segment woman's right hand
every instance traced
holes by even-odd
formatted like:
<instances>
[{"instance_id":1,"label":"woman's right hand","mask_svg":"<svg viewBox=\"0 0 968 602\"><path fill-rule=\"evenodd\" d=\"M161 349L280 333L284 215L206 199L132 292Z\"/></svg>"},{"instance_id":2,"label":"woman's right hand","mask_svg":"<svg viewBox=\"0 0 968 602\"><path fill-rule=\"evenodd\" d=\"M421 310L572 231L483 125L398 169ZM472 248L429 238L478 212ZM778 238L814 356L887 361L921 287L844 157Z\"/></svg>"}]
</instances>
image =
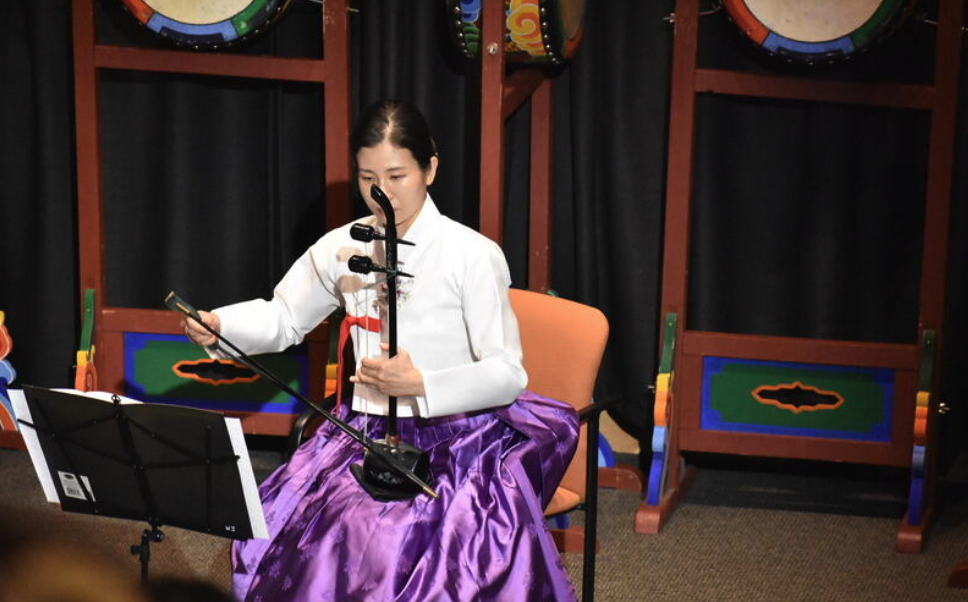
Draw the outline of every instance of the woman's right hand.
<instances>
[{"instance_id":1,"label":"woman's right hand","mask_svg":"<svg viewBox=\"0 0 968 602\"><path fill-rule=\"evenodd\" d=\"M216 337L191 318L183 317L182 321L182 325L185 335L195 344L204 347L208 347L214 345L217 341ZM219 316L213 313L199 310L198 314L202 318L203 322L217 332L221 332Z\"/></svg>"}]
</instances>

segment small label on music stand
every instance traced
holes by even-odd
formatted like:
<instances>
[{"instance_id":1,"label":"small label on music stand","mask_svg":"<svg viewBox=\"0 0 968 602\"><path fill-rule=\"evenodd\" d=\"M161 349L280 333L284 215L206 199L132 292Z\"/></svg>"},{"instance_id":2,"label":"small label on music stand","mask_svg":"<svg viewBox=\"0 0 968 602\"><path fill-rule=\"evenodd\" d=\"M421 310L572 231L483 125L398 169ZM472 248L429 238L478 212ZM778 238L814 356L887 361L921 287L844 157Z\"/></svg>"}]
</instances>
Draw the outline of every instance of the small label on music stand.
<instances>
[{"instance_id":1,"label":"small label on music stand","mask_svg":"<svg viewBox=\"0 0 968 602\"><path fill-rule=\"evenodd\" d=\"M77 476L72 473L61 471L57 471L63 491L66 496L82 500L87 500L96 501L92 491L88 477L82 475L80 479L83 483L83 487ZM90 492L85 495L85 491Z\"/></svg>"}]
</instances>

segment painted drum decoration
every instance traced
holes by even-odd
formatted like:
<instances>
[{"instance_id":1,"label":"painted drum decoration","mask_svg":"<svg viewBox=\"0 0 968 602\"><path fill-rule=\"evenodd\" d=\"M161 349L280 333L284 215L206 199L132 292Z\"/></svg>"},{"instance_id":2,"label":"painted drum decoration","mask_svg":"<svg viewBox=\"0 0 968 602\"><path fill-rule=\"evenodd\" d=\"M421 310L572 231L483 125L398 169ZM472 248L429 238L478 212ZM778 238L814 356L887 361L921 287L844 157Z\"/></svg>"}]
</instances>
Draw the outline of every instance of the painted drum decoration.
<instances>
[{"instance_id":1,"label":"painted drum decoration","mask_svg":"<svg viewBox=\"0 0 968 602\"><path fill-rule=\"evenodd\" d=\"M747 0L723 0L723 6L736 25L755 43L770 53L801 63L832 62L846 58L894 32L910 13L917 0Z\"/></svg>"},{"instance_id":2,"label":"painted drum decoration","mask_svg":"<svg viewBox=\"0 0 968 602\"><path fill-rule=\"evenodd\" d=\"M283 14L292 0L121 0L130 12L144 25L156 33L176 43L200 47L215 47L239 42L263 30Z\"/></svg>"},{"instance_id":3,"label":"painted drum decoration","mask_svg":"<svg viewBox=\"0 0 968 602\"><path fill-rule=\"evenodd\" d=\"M585 0L505 0L504 49L506 59L511 62L560 64L573 56L581 40ZM446 0L448 14L447 18L452 38L464 55L469 58L480 56L482 0Z\"/></svg>"}]
</instances>

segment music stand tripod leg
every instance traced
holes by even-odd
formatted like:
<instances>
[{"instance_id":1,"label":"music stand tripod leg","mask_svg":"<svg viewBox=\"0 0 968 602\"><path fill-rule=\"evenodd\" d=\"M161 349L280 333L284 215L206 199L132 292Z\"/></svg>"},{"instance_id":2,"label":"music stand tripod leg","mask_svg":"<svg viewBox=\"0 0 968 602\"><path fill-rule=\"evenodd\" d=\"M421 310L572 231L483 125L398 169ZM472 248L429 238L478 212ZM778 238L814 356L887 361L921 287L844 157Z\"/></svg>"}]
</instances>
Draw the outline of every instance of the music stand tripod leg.
<instances>
[{"instance_id":1,"label":"music stand tripod leg","mask_svg":"<svg viewBox=\"0 0 968 602\"><path fill-rule=\"evenodd\" d=\"M156 525L151 525L151 529L145 529L142 534L140 544L131 545L131 554L139 557L141 568L141 578L142 584L147 583L149 570L150 556L150 545L151 541L158 542L164 541L164 534Z\"/></svg>"}]
</instances>

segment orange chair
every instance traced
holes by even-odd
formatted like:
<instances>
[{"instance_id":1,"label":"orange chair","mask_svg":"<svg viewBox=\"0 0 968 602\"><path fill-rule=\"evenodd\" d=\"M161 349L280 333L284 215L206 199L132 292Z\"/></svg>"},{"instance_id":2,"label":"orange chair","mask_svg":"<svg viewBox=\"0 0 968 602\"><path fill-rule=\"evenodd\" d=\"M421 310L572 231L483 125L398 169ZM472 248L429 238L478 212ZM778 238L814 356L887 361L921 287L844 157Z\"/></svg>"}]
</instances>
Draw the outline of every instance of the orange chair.
<instances>
[{"instance_id":1,"label":"orange chair","mask_svg":"<svg viewBox=\"0 0 968 602\"><path fill-rule=\"evenodd\" d=\"M579 509L585 512L585 528L571 527L563 531L552 530L560 552L571 552L583 549L582 599L586 602L593 600L597 520L597 493L599 416L606 406L592 402L592 394L608 335L608 321L600 311L592 307L541 293L511 289L510 300L518 320L521 336L524 366L528 374L528 389L541 395L569 403L578 410L583 424L576 453L549 505L545 510L545 516L552 517Z\"/></svg>"},{"instance_id":2,"label":"orange chair","mask_svg":"<svg viewBox=\"0 0 968 602\"><path fill-rule=\"evenodd\" d=\"M608 335L609 326L606 318L598 309L549 295L511 288L509 294L511 304L518 319L523 352L523 363L528 375L528 389L543 396L567 402L577 409L583 424L576 453L544 514L550 518L576 510L585 510L585 526L551 531L561 552L583 551L582 598L585 602L593 601L596 542L597 510L599 416L611 404L593 403L592 394ZM296 421L290 435L289 447L290 455L300 445L307 431L314 428L315 411L308 407ZM336 395L325 399L324 406L333 407Z\"/></svg>"}]
</instances>

